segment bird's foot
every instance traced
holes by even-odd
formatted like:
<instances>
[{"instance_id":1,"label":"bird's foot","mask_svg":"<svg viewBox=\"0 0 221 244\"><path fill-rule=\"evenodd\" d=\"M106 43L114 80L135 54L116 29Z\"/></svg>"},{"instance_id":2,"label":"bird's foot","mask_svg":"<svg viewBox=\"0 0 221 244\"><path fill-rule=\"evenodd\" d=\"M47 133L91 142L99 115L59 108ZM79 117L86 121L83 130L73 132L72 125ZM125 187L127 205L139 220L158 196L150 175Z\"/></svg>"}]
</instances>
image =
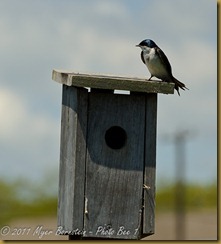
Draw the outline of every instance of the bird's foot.
<instances>
[{"instance_id":1,"label":"bird's foot","mask_svg":"<svg viewBox=\"0 0 221 244\"><path fill-rule=\"evenodd\" d=\"M150 79L154 76L150 75L152 76L147 80L150 81L152 80Z\"/></svg>"}]
</instances>

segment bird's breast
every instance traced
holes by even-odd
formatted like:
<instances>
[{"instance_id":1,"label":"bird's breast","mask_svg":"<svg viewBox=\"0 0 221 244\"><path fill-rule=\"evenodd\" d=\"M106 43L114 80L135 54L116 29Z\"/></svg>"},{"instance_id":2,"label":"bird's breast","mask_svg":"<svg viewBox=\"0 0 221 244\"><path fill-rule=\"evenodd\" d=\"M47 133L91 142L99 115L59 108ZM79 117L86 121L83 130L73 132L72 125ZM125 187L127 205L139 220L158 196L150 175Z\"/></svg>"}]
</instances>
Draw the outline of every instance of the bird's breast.
<instances>
[{"instance_id":1,"label":"bird's breast","mask_svg":"<svg viewBox=\"0 0 221 244\"><path fill-rule=\"evenodd\" d=\"M144 58L146 65L148 69L151 74L152 75L160 79L166 79L164 78L168 76L168 73L166 69L162 63L159 56L156 54L154 49L153 49L148 53L144 53Z\"/></svg>"}]
</instances>

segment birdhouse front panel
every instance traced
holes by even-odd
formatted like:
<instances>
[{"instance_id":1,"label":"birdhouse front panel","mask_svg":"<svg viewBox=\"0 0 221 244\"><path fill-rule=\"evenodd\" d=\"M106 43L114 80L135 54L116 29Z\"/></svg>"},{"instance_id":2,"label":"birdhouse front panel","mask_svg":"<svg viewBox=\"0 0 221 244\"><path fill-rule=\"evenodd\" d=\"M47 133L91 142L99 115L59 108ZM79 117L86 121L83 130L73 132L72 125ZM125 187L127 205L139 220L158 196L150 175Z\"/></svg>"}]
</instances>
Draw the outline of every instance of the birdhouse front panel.
<instances>
[{"instance_id":1,"label":"birdhouse front panel","mask_svg":"<svg viewBox=\"0 0 221 244\"><path fill-rule=\"evenodd\" d=\"M87 152L86 159L86 176L85 199L84 236L126 239L138 239L141 232L142 211L143 201L143 183L144 161L145 139L145 95L125 95L94 93L89 93L88 108Z\"/></svg>"}]
</instances>

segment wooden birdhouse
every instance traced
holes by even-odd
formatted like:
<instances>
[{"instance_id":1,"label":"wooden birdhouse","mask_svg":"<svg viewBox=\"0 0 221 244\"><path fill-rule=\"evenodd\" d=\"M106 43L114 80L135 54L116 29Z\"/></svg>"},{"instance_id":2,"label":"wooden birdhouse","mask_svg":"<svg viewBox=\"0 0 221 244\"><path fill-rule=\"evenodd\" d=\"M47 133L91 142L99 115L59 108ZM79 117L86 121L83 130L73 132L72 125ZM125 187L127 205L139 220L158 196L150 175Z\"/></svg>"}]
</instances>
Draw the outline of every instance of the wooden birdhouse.
<instances>
[{"instance_id":1,"label":"wooden birdhouse","mask_svg":"<svg viewBox=\"0 0 221 244\"><path fill-rule=\"evenodd\" d=\"M72 73L53 70L53 80L63 84L60 153L59 189L58 210L58 229L60 234L68 234L71 239L83 238L138 239L154 233L156 150L157 97L157 93L173 94L174 90L174 83L148 81L144 79ZM129 91L129 94L114 94L115 89Z\"/></svg>"}]
</instances>

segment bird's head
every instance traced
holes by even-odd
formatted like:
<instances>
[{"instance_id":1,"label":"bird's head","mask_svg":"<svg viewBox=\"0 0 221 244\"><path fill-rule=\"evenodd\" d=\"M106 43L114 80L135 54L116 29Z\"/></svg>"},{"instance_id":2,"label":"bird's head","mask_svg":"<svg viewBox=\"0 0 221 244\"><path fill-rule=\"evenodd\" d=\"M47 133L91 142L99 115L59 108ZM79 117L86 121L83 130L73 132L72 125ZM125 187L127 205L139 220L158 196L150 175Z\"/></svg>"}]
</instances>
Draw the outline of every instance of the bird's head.
<instances>
[{"instance_id":1,"label":"bird's head","mask_svg":"<svg viewBox=\"0 0 221 244\"><path fill-rule=\"evenodd\" d=\"M137 45L135 46L138 47L139 47L143 50L148 48L152 48L157 47L156 43L152 40L150 39L146 39L142 41Z\"/></svg>"}]
</instances>

